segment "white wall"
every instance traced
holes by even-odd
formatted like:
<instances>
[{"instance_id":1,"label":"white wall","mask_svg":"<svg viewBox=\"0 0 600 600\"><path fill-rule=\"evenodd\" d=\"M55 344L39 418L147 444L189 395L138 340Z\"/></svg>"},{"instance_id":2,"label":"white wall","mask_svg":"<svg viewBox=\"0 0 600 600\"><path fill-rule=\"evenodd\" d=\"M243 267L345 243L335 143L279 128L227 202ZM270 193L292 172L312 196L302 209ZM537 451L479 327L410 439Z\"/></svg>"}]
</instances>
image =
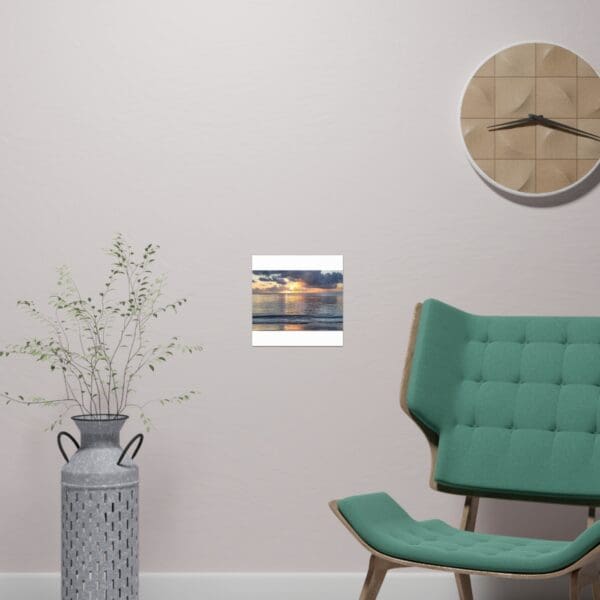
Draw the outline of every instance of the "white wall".
<instances>
[{"instance_id":1,"label":"white wall","mask_svg":"<svg viewBox=\"0 0 600 600\"><path fill-rule=\"evenodd\" d=\"M366 556L326 509L329 498L386 488L418 518L437 516L456 522L462 500L428 490L429 455L424 438L397 407L400 377L413 304L431 295L479 313L600 314L599 188L567 206L535 210L503 200L480 181L464 157L457 122L458 101L465 82L482 59L505 45L526 40L546 40L566 45L600 66L599 4L556 0L526 5L521 0L432 2L402 1L64 1L3 0L0 4L0 193L2 225L0 240L0 343L12 342L35 330L14 305L19 297L43 300L53 288L55 266L68 262L85 288L95 289L107 261L99 251L119 229L138 245L152 240L162 245L160 268L168 272L173 295L188 294L191 301L183 314L160 329L205 345L206 353L180 361L139 388L143 398L197 384L204 394L188 406L152 410L158 426L142 451L142 568L146 571L340 571L363 569ZM43 433L49 412L3 407L0 441L0 571L57 571L60 458L52 435ZM250 347L250 256L254 253L342 253L345 261L345 347L272 349ZM584 510L486 501L481 506L482 529L570 537L584 525ZM53 391L44 373L20 361L0 363L1 388L31 392Z\"/></svg>"}]
</instances>

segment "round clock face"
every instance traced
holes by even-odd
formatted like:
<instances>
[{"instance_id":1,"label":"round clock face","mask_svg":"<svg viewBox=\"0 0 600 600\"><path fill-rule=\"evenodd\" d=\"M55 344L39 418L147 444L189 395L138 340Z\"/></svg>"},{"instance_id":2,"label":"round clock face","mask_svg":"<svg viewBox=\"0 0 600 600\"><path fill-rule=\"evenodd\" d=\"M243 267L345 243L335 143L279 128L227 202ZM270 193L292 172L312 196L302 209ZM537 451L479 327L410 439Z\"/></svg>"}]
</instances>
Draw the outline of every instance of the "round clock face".
<instances>
[{"instance_id":1,"label":"round clock face","mask_svg":"<svg viewBox=\"0 0 600 600\"><path fill-rule=\"evenodd\" d=\"M600 79L593 68L578 55L560 46L544 43L526 43L513 46L499 52L486 61L476 72L466 87L461 103L461 122L462 134L468 153L476 170L491 183L514 194L529 196L551 195L577 184L595 169L600 158Z\"/></svg>"}]
</instances>

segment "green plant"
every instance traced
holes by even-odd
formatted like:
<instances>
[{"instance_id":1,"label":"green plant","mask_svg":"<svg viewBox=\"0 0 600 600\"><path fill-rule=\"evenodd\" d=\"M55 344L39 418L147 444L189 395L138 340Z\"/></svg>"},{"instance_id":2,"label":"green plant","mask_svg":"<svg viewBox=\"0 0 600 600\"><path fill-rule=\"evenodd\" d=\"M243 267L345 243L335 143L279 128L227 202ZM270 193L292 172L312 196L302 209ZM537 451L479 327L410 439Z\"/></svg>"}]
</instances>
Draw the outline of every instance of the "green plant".
<instances>
[{"instance_id":1,"label":"green plant","mask_svg":"<svg viewBox=\"0 0 600 600\"><path fill-rule=\"evenodd\" d=\"M5 392L0 394L8 404L13 402L29 406L33 405L48 406L59 405L62 409L58 417L48 428L52 430L70 410L78 408L82 415L122 415L129 407L137 410L147 430L152 422L143 409L151 402L156 401L162 404L181 403L198 392L193 389L176 395L139 404L133 402L134 384L146 369L153 372L177 353L191 353L201 350L200 346L183 344L176 336L161 344L151 344L149 336L152 321L168 311L175 312L188 301L184 297L168 303L161 303L165 278L153 274L153 265L158 248L156 244L149 244L138 254L118 233L107 252L112 258L109 274L96 298L81 294L68 268L62 266L58 271L58 291L48 299L51 315L40 311L32 300L19 300L17 304L49 330L49 337L28 339L23 343L10 345L0 352L0 356L25 355L45 364L62 378L65 394L62 398L52 399L36 396L30 398Z\"/></svg>"}]
</instances>

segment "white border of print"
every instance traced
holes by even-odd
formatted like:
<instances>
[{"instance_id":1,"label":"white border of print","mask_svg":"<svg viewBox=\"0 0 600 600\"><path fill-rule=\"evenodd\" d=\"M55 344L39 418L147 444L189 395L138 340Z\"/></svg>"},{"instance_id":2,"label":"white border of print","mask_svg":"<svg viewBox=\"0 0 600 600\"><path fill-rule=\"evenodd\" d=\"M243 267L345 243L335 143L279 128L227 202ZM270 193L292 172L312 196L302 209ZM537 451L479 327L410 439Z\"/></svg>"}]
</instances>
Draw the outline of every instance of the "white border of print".
<instances>
[{"instance_id":1,"label":"white border of print","mask_svg":"<svg viewBox=\"0 0 600 600\"><path fill-rule=\"evenodd\" d=\"M258 346L343 346L343 331L252 331L252 346Z\"/></svg>"},{"instance_id":2,"label":"white border of print","mask_svg":"<svg viewBox=\"0 0 600 600\"><path fill-rule=\"evenodd\" d=\"M252 255L252 270L300 270L343 271L343 255Z\"/></svg>"},{"instance_id":3,"label":"white border of print","mask_svg":"<svg viewBox=\"0 0 600 600\"><path fill-rule=\"evenodd\" d=\"M257 270L320 270L343 271L343 255L252 255L252 271ZM252 346L294 346L298 347L317 346L343 346L343 331L252 331Z\"/></svg>"}]
</instances>

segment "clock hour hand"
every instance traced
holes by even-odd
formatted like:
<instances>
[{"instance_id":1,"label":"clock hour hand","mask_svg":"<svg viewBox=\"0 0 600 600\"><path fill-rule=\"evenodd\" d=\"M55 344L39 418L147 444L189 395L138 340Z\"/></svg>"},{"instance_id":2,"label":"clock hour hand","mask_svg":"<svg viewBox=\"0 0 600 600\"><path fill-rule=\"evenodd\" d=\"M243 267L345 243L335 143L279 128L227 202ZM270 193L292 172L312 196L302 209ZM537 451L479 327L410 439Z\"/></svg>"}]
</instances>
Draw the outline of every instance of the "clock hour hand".
<instances>
[{"instance_id":1,"label":"clock hour hand","mask_svg":"<svg viewBox=\"0 0 600 600\"><path fill-rule=\"evenodd\" d=\"M579 129L554 120L543 117L543 115L538 115L537 122L548 127L552 128L577 135L583 137L597 141L600 141L600 136L596 135L596 134Z\"/></svg>"},{"instance_id":2,"label":"clock hour hand","mask_svg":"<svg viewBox=\"0 0 600 600\"><path fill-rule=\"evenodd\" d=\"M523 118L498 124L491 125L486 128L490 131L494 131L498 130L524 126L530 124L536 123L536 121L531 114L527 118Z\"/></svg>"},{"instance_id":3,"label":"clock hour hand","mask_svg":"<svg viewBox=\"0 0 600 600\"><path fill-rule=\"evenodd\" d=\"M585 131L545 117L543 115L529 114L527 118L518 119L513 121L488 126L488 131L495 131L528 125L529 124L539 124L551 128L583 137L597 141L600 141L600 136L590 132Z\"/></svg>"}]
</instances>

